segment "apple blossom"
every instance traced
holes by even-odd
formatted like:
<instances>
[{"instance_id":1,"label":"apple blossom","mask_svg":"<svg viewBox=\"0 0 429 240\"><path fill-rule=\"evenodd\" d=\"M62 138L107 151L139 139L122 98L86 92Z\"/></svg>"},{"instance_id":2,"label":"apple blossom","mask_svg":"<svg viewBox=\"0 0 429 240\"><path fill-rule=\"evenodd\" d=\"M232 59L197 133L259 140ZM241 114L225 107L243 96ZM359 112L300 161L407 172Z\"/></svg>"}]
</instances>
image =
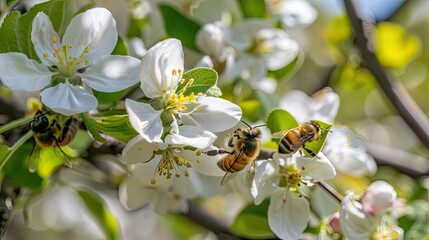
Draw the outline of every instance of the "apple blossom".
<instances>
[{"instance_id":1,"label":"apple blossom","mask_svg":"<svg viewBox=\"0 0 429 240\"><path fill-rule=\"evenodd\" d=\"M371 239L402 239L403 230L397 226L391 225L387 226L383 217L384 210L392 205L394 200L396 199L396 192L390 184L382 181L377 181L369 186L366 193L359 201L353 193L348 194L343 200L341 204L340 215L340 223L342 231L345 237L350 240Z\"/></svg>"},{"instance_id":2,"label":"apple blossom","mask_svg":"<svg viewBox=\"0 0 429 240\"><path fill-rule=\"evenodd\" d=\"M266 76L267 70L277 70L287 65L295 59L299 52L299 46L297 42L289 38L286 32L280 29L274 28L270 22L262 20L253 19L238 23L227 29L225 34L226 40L234 48L237 53L237 61L225 75L225 79L234 79L238 77L249 80L252 84L256 84Z\"/></svg>"},{"instance_id":3,"label":"apple blossom","mask_svg":"<svg viewBox=\"0 0 429 240\"><path fill-rule=\"evenodd\" d=\"M252 183L251 192L254 198L255 204L260 204L267 196L271 199L268 211L268 220L271 230L279 237L285 239L298 239L305 229L310 218L310 205L303 190L303 185L310 186L315 182L335 177L335 170L327 158L321 152L316 159L299 156L296 154L291 156L275 153L272 159L265 160L257 162L254 179Z\"/></svg>"},{"instance_id":4,"label":"apple blossom","mask_svg":"<svg viewBox=\"0 0 429 240\"><path fill-rule=\"evenodd\" d=\"M0 54L0 78L5 85L16 91L32 92L41 90L41 101L52 110L65 115L72 115L92 110L98 106L97 99L87 90L86 86L101 92L116 92L131 86L138 82L138 67L140 63L138 59L128 56L120 56L110 55L116 45L117 39L116 23L110 12L103 8L94 8L77 15L72 19L61 40L48 17L44 12L39 12L33 20L31 35L31 40L34 45L34 49L41 62L31 59L21 53L12 52Z\"/></svg>"},{"instance_id":5,"label":"apple blossom","mask_svg":"<svg viewBox=\"0 0 429 240\"><path fill-rule=\"evenodd\" d=\"M145 95L151 99L148 103L126 99L125 104L131 125L140 134L131 140L123 150L123 158L126 163L131 164L153 161L157 162L156 172L161 176L169 178L174 175L179 176L183 174L188 176L188 171L182 167L189 169L193 167L204 166L209 167L200 171L210 175L221 175L222 171L216 166L214 158L196 164L196 160L202 159L197 152L211 148L216 136L211 132L219 132L235 126L241 117L241 109L236 105L222 99L191 93L185 96L186 88L192 86L193 80L189 80L181 90L177 92L177 88L182 79L183 67L184 63L182 47L180 41L173 39L167 39L150 48L142 60L142 65L140 74L141 80L141 87ZM148 183L160 185L159 181L154 177ZM193 155L183 156L190 151ZM207 166L213 163L213 167Z\"/></svg>"}]
</instances>

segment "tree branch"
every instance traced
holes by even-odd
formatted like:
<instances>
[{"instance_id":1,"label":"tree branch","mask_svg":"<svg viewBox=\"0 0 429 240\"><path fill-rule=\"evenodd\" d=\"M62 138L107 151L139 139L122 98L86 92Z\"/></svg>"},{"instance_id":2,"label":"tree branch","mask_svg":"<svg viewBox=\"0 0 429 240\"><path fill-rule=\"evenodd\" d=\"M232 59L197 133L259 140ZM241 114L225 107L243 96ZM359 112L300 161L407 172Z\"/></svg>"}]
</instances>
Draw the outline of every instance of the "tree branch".
<instances>
[{"instance_id":1,"label":"tree branch","mask_svg":"<svg viewBox=\"0 0 429 240\"><path fill-rule=\"evenodd\" d=\"M229 230L228 226L225 225L201 209L194 203L192 201L188 201L189 206L189 210L187 213L183 214L185 216L199 225L200 225L211 231L217 235L220 239L231 239L235 240L244 239L234 234Z\"/></svg>"},{"instance_id":2,"label":"tree branch","mask_svg":"<svg viewBox=\"0 0 429 240\"><path fill-rule=\"evenodd\" d=\"M362 20L358 17L352 1L348 0L344 0L346 10L354 30L357 44L362 56L362 58L367 64L367 68L374 76L377 80L380 87L400 115L423 144L427 148L429 149L429 121L427 117L399 82L394 79L394 75L384 70L378 61L375 55L368 47L368 40L365 35Z\"/></svg>"}]
</instances>

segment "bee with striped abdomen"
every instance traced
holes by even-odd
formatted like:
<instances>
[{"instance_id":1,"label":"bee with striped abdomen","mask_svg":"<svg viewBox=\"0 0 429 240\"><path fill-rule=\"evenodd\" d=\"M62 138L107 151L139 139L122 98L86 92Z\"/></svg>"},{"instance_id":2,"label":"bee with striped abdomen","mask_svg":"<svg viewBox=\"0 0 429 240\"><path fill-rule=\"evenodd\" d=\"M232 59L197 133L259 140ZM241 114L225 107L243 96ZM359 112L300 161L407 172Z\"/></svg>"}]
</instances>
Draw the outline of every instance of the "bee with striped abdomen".
<instances>
[{"instance_id":1,"label":"bee with striped abdomen","mask_svg":"<svg viewBox=\"0 0 429 240\"><path fill-rule=\"evenodd\" d=\"M65 155L60 146L64 146L70 143L74 138L77 132L79 126L79 122L75 119L73 117L69 117L54 113L48 112L43 113L42 111L38 110L35 115L33 120L30 121L29 125L30 129L34 132L34 137L36 144L35 148L36 154L31 154L29 162L29 166L30 170L34 170L37 162L38 154L41 148L56 147Z\"/></svg>"},{"instance_id":2,"label":"bee with striped abdomen","mask_svg":"<svg viewBox=\"0 0 429 240\"><path fill-rule=\"evenodd\" d=\"M277 137L281 137L278 148L278 152L284 154L293 154L301 148L311 156L314 157L317 155L311 150L306 148L305 144L312 141L317 139L321 132L321 128L319 124L315 121L306 122L301 124L297 127L287 130L279 132L272 134Z\"/></svg>"},{"instance_id":3,"label":"bee with striped abdomen","mask_svg":"<svg viewBox=\"0 0 429 240\"><path fill-rule=\"evenodd\" d=\"M258 127L260 126L251 127L246 123L244 123L250 127L248 128L237 128L234 132L230 137L228 141L228 146L232 148L232 151L228 151L223 149L207 151L206 155L213 156L220 154L227 154L219 160L217 164L222 170L226 172L221 182L221 186L225 184L233 178L238 172L242 170L251 162L253 166L255 160L259 154L261 146L260 139L261 131Z\"/></svg>"}]
</instances>

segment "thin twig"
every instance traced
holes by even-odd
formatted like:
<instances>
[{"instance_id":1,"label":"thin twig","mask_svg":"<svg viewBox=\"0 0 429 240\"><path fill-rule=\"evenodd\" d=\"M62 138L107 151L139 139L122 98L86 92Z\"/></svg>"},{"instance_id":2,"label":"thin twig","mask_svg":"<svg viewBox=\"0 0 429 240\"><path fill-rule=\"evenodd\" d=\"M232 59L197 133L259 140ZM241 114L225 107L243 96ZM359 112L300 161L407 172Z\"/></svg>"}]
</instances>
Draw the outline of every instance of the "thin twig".
<instances>
[{"instance_id":1,"label":"thin twig","mask_svg":"<svg viewBox=\"0 0 429 240\"><path fill-rule=\"evenodd\" d=\"M393 81L394 75L384 70L378 61L375 55L368 47L368 40L365 35L362 20L357 15L352 1L348 0L344 0L347 12L354 30L357 43L363 58L367 65L367 69L372 73L377 80L381 88L387 97L389 99L400 115L423 144L427 148L429 149L429 122L428 118L403 87L398 81Z\"/></svg>"},{"instance_id":2,"label":"thin twig","mask_svg":"<svg viewBox=\"0 0 429 240\"><path fill-rule=\"evenodd\" d=\"M340 203L341 203L344 197L331 186L325 182L323 181L319 181L321 182L317 182L317 186L318 185L321 187L334 198Z\"/></svg>"}]
</instances>

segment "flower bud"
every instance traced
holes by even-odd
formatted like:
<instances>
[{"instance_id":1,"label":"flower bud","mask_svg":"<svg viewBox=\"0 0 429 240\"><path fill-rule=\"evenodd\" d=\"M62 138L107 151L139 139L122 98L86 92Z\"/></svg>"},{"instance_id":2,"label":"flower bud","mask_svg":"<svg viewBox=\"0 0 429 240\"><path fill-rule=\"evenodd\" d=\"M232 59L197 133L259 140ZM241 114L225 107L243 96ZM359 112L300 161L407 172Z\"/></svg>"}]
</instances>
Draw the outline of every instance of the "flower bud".
<instances>
[{"instance_id":1,"label":"flower bud","mask_svg":"<svg viewBox=\"0 0 429 240\"><path fill-rule=\"evenodd\" d=\"M395 201L397 196L396 192L392 186L388 183L383 181L376 181L369 186L365 194L361 200L363 206L363 210L370 215L375 216L382 214L387 209L391 207Z\"/></svg>"},{"instance_id":2,"label":"flower bud","mask_svg":"<svg viewBox=\"0 0 429 240\"><path fill-rule=\"evenodd\" d=\"M339 212L335 212L330 218L328 222L329 226L331 227L334 232L334 233L338 233L340 234L342 233L340 221L340 216Z\"/></svg>"}]
</instances>

